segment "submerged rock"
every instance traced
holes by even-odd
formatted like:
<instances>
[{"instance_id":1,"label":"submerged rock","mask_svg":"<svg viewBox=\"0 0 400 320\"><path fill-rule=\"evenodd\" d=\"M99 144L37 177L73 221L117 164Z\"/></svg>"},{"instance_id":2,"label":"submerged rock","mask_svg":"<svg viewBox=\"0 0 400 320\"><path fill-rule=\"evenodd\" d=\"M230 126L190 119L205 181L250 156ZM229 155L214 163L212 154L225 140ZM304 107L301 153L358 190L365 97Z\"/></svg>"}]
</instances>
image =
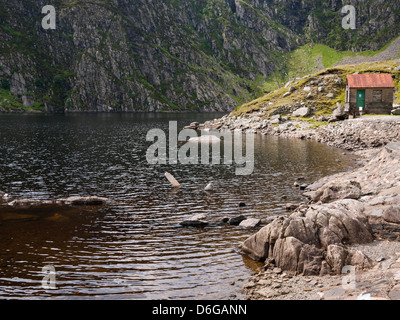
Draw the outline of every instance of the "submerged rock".
<instances>
[{"instance_id":1,"label":"submerged rock","mask_svg":"<svg viewBox=\"0 0 400 320\"><path fill-rule=\"evenodd\" d=\"M8 203L8 205L13 206L31 206L54 205L104 205L108 203L109 199L95 196L85 197L80 197L77 196L73 197L65 198L54 200L56 201L48 200L22 199L18 199Z\"/></svg>"},{"instance_id":2,"label":"submerged rock","mask_svg":"<svg viewBox=\"0 0 400 320\"><path fill-rule=\"evenodd\" d=\"M30 214L15 213L9 212L11 213L6 213L0 214L0 221L33 221L38 220L38 216L37 216Z\"/></svg>"},{"instance_id":3,"label":"submerged rock","mask_svg":"<svg viewBox=\"0 0 400 320\"><path fill-rule=\"evenodd\" d=\"M73 205L103 205L107 204L109 200L106 198L98 197L96 196L84 197L74 196L76 197L71 197L67 198L59 199L56 200L56 204Z\"/></svg>"},{"instance_id":4,"label":"submerged rock","mask_svg":"<svg viewBox=\"0 0 400 320\"><path fill-rule=\"evenodd\" d=\"M243 221L247 219L245 216L241 215L230 219L229 222L230 225L238 225Z\"/></svg>"},{"instance_id":5,"label":"submerged rock","mask_svg":"<svg viewBox=\"0 0 400 320\"><path fill-rule=\"evenodd\" d=\"M206 186L204 190L207 191L213 191L214 190L214 186L212 182L210 183Z\"/></svg>"},{"instance_id":6,"label":"submerged rock","mask_svg":"<svg viewBox=\"0 0 400 320\"><path fill-rule=\"evenodd\" d=\"M300 205L301 204L292 203L288 203L287 205L286 203L286 207L285 205L287 211L293 211L297 209Z\"/></svg>"},{"instance_id":7,"label":"submerged rock","mask_svg":"<svg viewBox=\"0 0 400 320\"><path fill-rule=\"evenodd\" d=\"M226 216L224 217L219 221L222 223L228 223L230 219L230 218Z\"/></svg>"},{"instance_id":8,"label":"submerged rock","mask_svg":"<svg viewBox=\"0 0 400 320\"><path fill-rule=\"evenodd\" d=\"M8 194L0 190L0 201L3 200L7 200L9 196Z\"/></svg>"},{"instance_id":9,"label":"submerged rock","mask_svg":"<svg viewBox=\"0 0 400 320\"><path fill-rule=\"evenodd\" d=\"M54 203L52 201L42 200L24 199L19 199L8 203L8 205L13 206L35 206L42 205L50 204Z\"/></svg>"},{"instance_id":10,"label":"submerged rock","mask_svg":"<svg viewBox=\"0 0 400 320\"><path fill-rule=\"evenodd\" d=\"M206 221L207 215L205 214L198 214L185 220L180 223L181 226L190 227L203 227L207 225L208 225L208 221Z\"/></svg>"}]
</instances>

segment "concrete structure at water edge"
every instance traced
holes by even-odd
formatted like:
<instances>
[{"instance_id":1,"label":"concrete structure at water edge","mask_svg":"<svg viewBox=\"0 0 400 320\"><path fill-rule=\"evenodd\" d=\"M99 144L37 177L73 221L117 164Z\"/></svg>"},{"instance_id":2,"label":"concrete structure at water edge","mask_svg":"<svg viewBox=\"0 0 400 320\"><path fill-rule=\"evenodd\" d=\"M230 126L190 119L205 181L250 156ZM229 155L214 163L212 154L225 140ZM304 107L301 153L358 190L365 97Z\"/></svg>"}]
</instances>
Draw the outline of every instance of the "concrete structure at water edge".
<instances>
[{"instance_id":1,"label":"concrete structure at water edge","mask_svg":"<svg viewBox=\"0 0 400 320\"><path fill-rule=\"evenodd\" d=\"M394 88L393 76L390 74L352 74L347 76L346 98L345 102L347 107L351 114L357 115L361 112L364 114L390 114L393 108L394 96Z\"/></svg>"}]
</instances>

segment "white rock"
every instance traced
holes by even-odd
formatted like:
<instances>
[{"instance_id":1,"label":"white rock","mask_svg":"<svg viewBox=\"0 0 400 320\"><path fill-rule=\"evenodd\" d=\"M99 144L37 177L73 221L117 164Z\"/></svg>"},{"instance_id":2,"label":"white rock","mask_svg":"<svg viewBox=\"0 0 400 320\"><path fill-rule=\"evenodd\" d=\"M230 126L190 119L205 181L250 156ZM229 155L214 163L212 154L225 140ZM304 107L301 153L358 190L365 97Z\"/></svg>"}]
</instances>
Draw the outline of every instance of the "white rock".
<instances>
[{"instance_id":1,"label":"white rock","mask_svg":"<svg viewBox=\"0 0 400 320\"><path fill-rule=\"evenodd\" d=\"M207 225L209 223L204 219L208 218L206 214L199 214L194 216L193 216L181 222L180 225L187 227L203 227Z\"/></svg>"},{"instance_id":2,"label":"white rock","mask_svg":"<svg viewBox=\"0 0 400 320\"><path fill-rule=\"evenodd\" d=\"M210 183L206 186L204 190L207 191L213 191L214 189L212 182Z\"/></svg>"},{"instance_id":3,"label":"white rock","mask_svg":"<svg viewBox=\"0 0 400 320\"><path fill-rule=\"evenodd\" d=\"M262 220L254 218L248 218L250 219L243 220L239 225L239 227L249 229L254 228L260 224Z\"/></svg>"},{"instance_id":4,"label":"white rock","mask_svg":"<svg viewBox=\"0 0 400 320\"><path fill-rule=\"evenodd\" d=\"M310 109L307 107L304 107L300 108L293 112L292 115L296 117L305 117L309 115L310 113Z\"/></svg>"},{"instance_id":5,"label":"white rock","mask_svg":"<svg viewBox=\"0 0 400 320\"><path fill-rule=\"evenodd\" d=\"M275 120L271 120L270 123L273 124L280 124L280 120L278 119L273 119Z\"/></svg>"},{"instance_id":6,"label":"white rock","mask_svg":"<svg viewBox=\"0 0 400 320\"><path fill-rule=\"evenodd\" d=\"M212 135L203 135L199 137L194 137L189 139L188 142L193 143L219 143L221 139L216 136Z\"/></svg>"},{"instance_id":7,"label":"white rock","mask_svg":"<svg viewBox=\"0 0 400 320\"><path fill-rule=\"evenodd\" d=\"M167 172L166 171L165 176L174 188L175 187L180 187L180 183L169 173Z\"/></svg>"}]
</instances>

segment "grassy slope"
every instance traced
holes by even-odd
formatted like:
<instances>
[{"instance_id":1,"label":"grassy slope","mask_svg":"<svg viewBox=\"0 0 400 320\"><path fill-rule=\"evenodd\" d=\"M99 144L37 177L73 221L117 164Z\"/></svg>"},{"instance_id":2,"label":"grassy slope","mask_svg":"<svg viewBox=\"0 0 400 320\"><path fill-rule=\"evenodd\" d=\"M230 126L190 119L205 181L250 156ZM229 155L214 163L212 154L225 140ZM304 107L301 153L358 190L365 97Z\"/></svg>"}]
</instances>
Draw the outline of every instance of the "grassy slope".
<instances>
[{"instance_id":1,"label":"grassy slope","mask_svg":"<svg viewBox=\"0 0 400 320\"><path fill-rule=\"evenodd\" d=\"M400 72L393 69L399 64L392 60L381 62L365 63L354 65L348 65L329 68L305 77L294 82L292 85L296 90L290 95L284 98L283 96L289 89L282 87L262 97L245 104L237 108L232 114L236 116L257 111L264 108L271 112L275 110L280 106L289 105L300 102L308 102L313 104L317 111L316 115L329 114L334 110L337 102L343 103L345 95L345 85L348 74L352 74L356 72L363 73L374 73L378 72L385 73L391 73L395 75L396 99L395 103L400 103ZM325 91L320 93L313 90L313 98L307 101L303 87L310 85L311 81L316 79L324 79L328 84ZM330 99L326 97L327 92L332 92L336 95L334 99ZM340 77L343 84L335 84L334 80Z\"/></svg>"},{"instance_id":2,"label":"grassy slope","mask_svg":"<svg viewBox=\"0 0 400 320\"><path fill-rule=\"evenodd\" d=\"M390 42L378 51L367 51L356 53L349 51L338 51L322 44L308 44L281 56L282 63L278 69L266 81L263 88L266 95L242 105L237 108L232 114L237 115L259 110L268 104L268 108L272 111L280 106L291 104L298 102L307 101L304 96L304 92L300 90L316 77L329 73L335 74L339 75L345 84L347 75L356 72L364 73L383 72L396 74L395 85L396 89L395 98L395 103L400 103L400 75L398 71L393 70L398 64L393 60L389 61L334 67L332 67L346 57L371 57L387 49L391 42ZM314 94L313 100L317 106L317 113L324 114L330 113L335 106L337 102L344 102L345 86L335 86L332 82L332 86L336 90L335 94L336 98L332 100L326 98L327 92ZM288 97L281 97L289 90L283 86L289 81L293 81L292 85L297 91Z\"/></svg>"},{"instance_id":3,"label":"grassy slope","mask_svg":"<svg viewBox=\"0 0 400 320\"><path fill-rule=\"evenodd\" d=\"M377 51L373 51L369 50L361 52L342 51L338 51L322 44L307 44L291 52L282 55L280 58L282 62L280 66L275 72L275 74L270 76L266 81L263 88L265 93L268 93L277 89L285 85L288 81L296 79L296 78L315 73L323 69L332 67L346 57L370 57L380 53L387 49L394 39Z\"/></svg>"}]
</instances>

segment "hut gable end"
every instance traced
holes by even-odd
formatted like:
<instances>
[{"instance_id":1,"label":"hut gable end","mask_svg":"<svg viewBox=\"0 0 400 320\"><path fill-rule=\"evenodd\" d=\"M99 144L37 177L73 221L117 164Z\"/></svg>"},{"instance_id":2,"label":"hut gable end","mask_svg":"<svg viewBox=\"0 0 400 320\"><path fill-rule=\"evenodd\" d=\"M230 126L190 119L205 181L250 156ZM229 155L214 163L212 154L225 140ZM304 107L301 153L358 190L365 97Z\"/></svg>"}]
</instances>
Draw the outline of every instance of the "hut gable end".
<instances>
[{"instance_id":1,"label":"hut gable end","mask_svg":"<svg viewBox=\"0 0 400 320\"><path fill-rule=\"evenodd\" d=\"M352 74L347 76L346 103L353 114L357 114L361 109L364 113L377 114L390 114L393 108L394 94L394 82L391 74Z\"/></svg>"}]
</instances>

